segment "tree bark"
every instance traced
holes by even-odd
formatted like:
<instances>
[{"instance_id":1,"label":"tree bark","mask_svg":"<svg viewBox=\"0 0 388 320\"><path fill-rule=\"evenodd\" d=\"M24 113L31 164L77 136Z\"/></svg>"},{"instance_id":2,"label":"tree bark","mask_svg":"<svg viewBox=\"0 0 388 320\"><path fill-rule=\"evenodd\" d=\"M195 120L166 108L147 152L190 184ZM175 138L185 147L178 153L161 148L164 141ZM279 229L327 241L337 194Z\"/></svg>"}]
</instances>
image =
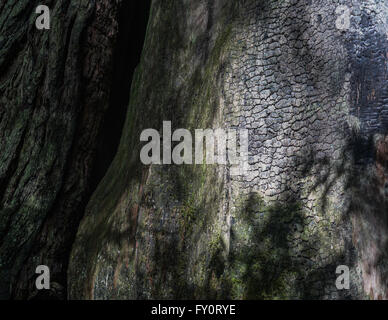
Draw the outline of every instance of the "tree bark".
<instances>
[{"instance_id":1,"label":"tree bark","mask_svg":"<svg viewBox=\"0 0 388 320\"><path fill-rule=\"evenodd\" d=\"M137 27L136 32L143 33L144 26L130 25L136 14L143 17L146 11L136 12L136 8L146 8L144 4L122 4L122 1L58 1L4 0L0 5L0 240L0 298L24 299L36 296L35 279L35 268L42 263L51 269L51 290L48 295L57 298L66 298L66 274L69 254L79 222L91 193L104 174L116 150L126 108L132 71L137 55L131 51L129 28ZM35 8L42 4L48 5L51 13L51 30L38 30L35 26ZM108 129L111 124L115 124L113 129ZM121 43L117 46L118 36Z\"/></svg>"},{"instance_id":2,"label":"tree bark","mask_svg":"<svg viewBox=\"0 0 388 320\"><path fill-rule=\"evenodd\" d=\"M37 30L35 26L37 0L3 0L0 8L0 298L141 299L196 299L211 298L234 299L358 299L363 298L388 299L388 224L387 220L388 188L388 9L383 1L259 0L208 0L198 1L154 0L140 64L134 75L130 92L129 87L137 60L129 43L138 32L135 16L148 13L146 6L122 1L44 1L51 8L51 30ZM173 129L242 128L249 131L249 169L237 175L232 175L232 165L144 165L139 158L141 148L140 133L147 128L161 130L165 120L172 121ZM35 289L35 267L44 264L51 269L51 289L48 293ZM350 290L337 290L336 269L340 265L350 267ZM138 35L136 49L140 51L143 39Z\"/></svg>"},{"instance_id":3,"label":"tree bark","mask_svg":"<svg viewBox=\"0 0 388 320\"><path fill-rule=\"evenodd\" d=\"M182 299L215 298L260 299L289 298L332 299L387 298L387 213L386 180L387 87L387 9L381 1L326 1L310 0L264 1L212 1L190 2L154 0L142 61L132 85L131 100L119 151L106 175L89 202L72 250L68 274L69 297L95 299L130 298ZM230 166L144 165L138 159L142 145L139 140L141 132L150 127L161 131L164 120L171 120L174 128L202 129L211 128L245 128L249 130L249 171L238 176L230 176ZM341 291L336 288L336 267L347 265L350 271L350 289Z\"/></svg>"}]
</instances>

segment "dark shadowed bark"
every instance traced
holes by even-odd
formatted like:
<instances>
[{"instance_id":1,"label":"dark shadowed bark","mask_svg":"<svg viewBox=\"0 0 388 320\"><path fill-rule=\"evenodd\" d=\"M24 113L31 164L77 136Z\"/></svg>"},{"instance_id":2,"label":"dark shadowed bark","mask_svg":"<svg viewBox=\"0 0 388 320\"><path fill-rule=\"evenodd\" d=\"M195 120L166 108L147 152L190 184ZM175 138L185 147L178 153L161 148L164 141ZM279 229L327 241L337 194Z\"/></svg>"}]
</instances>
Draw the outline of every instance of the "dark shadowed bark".
<instances>
[{"instance_id":1,"label":"dark shadowed bark","mask_svg":"<svg viewBox=\"0 0 388 320\"><path fill-rule=\"evenodd\" d=\"M5 0L0 3L0 265L0 298L29 298L35 295L35 267L41 263L50 267L52 286L50 295L60 298L66 297L66 271L70 249L87 200L106 170L116 150L128 101L131 76L139 54L147 16L147 5L130 2L101 0L97 1L55 1ZM35 8L41 4L48 5L51 11L51 30L37 30L35 26ZM133 34L138 35L131 41Z\"/></svg>"}]
</instances>

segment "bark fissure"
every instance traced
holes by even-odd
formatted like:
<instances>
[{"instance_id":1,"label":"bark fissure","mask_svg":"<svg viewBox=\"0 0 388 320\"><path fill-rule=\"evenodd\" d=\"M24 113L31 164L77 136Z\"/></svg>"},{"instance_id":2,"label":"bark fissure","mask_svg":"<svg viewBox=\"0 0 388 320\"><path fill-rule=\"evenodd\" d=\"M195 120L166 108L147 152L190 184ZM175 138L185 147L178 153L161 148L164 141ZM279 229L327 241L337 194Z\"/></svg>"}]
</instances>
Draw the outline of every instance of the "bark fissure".
<instances>
[{"instance_id":1,"label":"bark fissure","mask_svg":"<svg viewBox=\"0 0 388 320\"><path fill-rule=\"evenodd\" d=\"M138 6L126 1L100 1L96 4L88 1L50 1L46 3L51 10L51 30L37 30L35 26L37 1L20 1L6 0L0 6L0 134L3 138L0 142L0 189L1 193L0 212L0 229L1 233L0 250L0 298L66 298L66 274L69 254L78 225L90 196L103 176L116 150L122 127L122 119L125 115L129 87L134 67L141 52L143 38L147 21L147 0ZM35 285L35 267L43 263L50 267L52 275L52 291L38 294ZM115 134L106 134L113 122ZM135 44L129 36L137 35ZM105 140L102 149L100 141L102 136Z\"/></svg>"}]
</instances>

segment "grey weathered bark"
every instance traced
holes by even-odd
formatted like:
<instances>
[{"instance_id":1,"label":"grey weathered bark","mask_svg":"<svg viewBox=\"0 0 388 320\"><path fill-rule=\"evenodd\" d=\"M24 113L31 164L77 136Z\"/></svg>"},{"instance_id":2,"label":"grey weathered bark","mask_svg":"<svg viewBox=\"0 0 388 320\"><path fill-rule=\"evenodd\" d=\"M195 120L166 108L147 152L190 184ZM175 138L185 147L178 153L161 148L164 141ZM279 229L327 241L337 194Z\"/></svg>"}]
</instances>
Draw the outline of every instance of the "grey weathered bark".
<instances>
[{"instance_id":1,"label":"grey weathered bark","mask_svg":"<svg viewBox=\"0 0 388 320\"><path fill-rule=\"evenodd\" d=\"M116 158L88 205L73 247L68 274L69 298L366 298L387 298L387 124L388 83L387 76L387 8L382 1L322 1L314 0L254 1L190 1L154 0L141 64L134 79L125 128ZM229 166L143 166L139 161L141 131L147 128L161 128L162 120L172 120L175 128L243 127L249 129L250 171L237 177L230 177ZM335 286L336 266L350 266L351 290L338 291ZM350 8L350 26L346 29L346 17L338 21L340 4Z\"/></svg>"},{"instance_id":2,"label":"grey weathered bark","mask_svg":"<svg viewBox=\"0 0 388 320\"><path fill-rule=\"evenodd\" d=\"M127 63L120 54L128 53L130 39L128 29L135 14L142 16L143 12L134 11L139 4L116 1L59 1L5 0L0 3L0 238L0 298L30 298L36 294L35 281L35 267L41 264L49 266L51 271L52 295L58 298L66 298L66 273L70 249L86 203L99 180L102 176L118 143L107 139L103 135L111 138L121 134L121 104L126 105L129 92L131 65L135 60L135 55L128 54ZM51 30L39 30L35 28L35 8L42 4L48 5L51 11ZM119 17L124 13L122 26L126 30L119 30ZM136 32L142 33L143 26L138 24ZM121 41L120 46L116 46L118 35ZM113 66L116 58L120 65ZM114 129L108 128L115 121ZM100 158L96 163L96 153Z\"/></svg>"}]
</instances>

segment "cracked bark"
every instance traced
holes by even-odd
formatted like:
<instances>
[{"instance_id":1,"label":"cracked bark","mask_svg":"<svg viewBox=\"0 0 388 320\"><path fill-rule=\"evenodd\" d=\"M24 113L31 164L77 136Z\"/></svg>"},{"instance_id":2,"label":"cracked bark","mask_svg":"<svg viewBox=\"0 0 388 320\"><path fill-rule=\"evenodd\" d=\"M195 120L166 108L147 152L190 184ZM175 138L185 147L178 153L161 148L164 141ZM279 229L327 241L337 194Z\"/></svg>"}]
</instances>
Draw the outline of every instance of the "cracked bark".
<instances>
[{"instance_id":1,"label":"cracked bark","mask_svg":"<svg viewBox=\"0 0 388 320\"><path fill-rule=\"evenodd\" d=\"M192 1L154 0L141 63L134 77L126 120L117 154L111 166L89 201L90 195L104 173L111 157L104 158L105 147L118 142L120 131L106 138L104 134L115 124L120 127L120 117L113 116L103 124L108 112L120 100L118 114L125 114L127 70L117 74L121 64L112 65L117 36L122 46L126 36L119 36L119 1L46 1L52 9L52 30L45 32L35 30L33 12L39 1L7 0L0 4L0 200L0 297L26 298L35 296L34 281L36 264L47 264L52 270L52 296L57 297L106 299L119 298L311 298L328 299L387 298L387 171L387 22L388 10L382 1L255 0L235 1ZM160 128L163 120L172 120L174 128L244 127L250 130L250 171L243 175L232 178L229 166L144 166L139 162L140 132L147 128ZM342 292L335 289L335 268L342 263L351 268L351 289ZM336 29L336 9L341 3L351 7L351 27L347 30Z\"/></svg>"},{"instance_id":2,"label":"cracked bark","mask_svg":"<svg viewBox=\"0 0 388 320\"><path fill-rule=\"evenodd\" d=\"M387 9L383 2L294 0L278 1L218 1L184 2L154 0L142 61L133 83L128 115L119 150L107 174L89 202L73 248L69 268L69 298L123 298L259 298L307 298L330 299L387 298L387 225L385 185L386 161L384 136L387 131ZM246 174L231 178L228 166L157 166L145 167L138 161L140 132L147 128L160 128L165 119L172 120L174 128L191 128L243 127L249 129L250 171ZM351 290L339 291L335 288L336 267L342 264L350 266ZM351 8L351 25L347 31L336 28L336 9L341 3Z\"/></svg>"}]
</instances>

